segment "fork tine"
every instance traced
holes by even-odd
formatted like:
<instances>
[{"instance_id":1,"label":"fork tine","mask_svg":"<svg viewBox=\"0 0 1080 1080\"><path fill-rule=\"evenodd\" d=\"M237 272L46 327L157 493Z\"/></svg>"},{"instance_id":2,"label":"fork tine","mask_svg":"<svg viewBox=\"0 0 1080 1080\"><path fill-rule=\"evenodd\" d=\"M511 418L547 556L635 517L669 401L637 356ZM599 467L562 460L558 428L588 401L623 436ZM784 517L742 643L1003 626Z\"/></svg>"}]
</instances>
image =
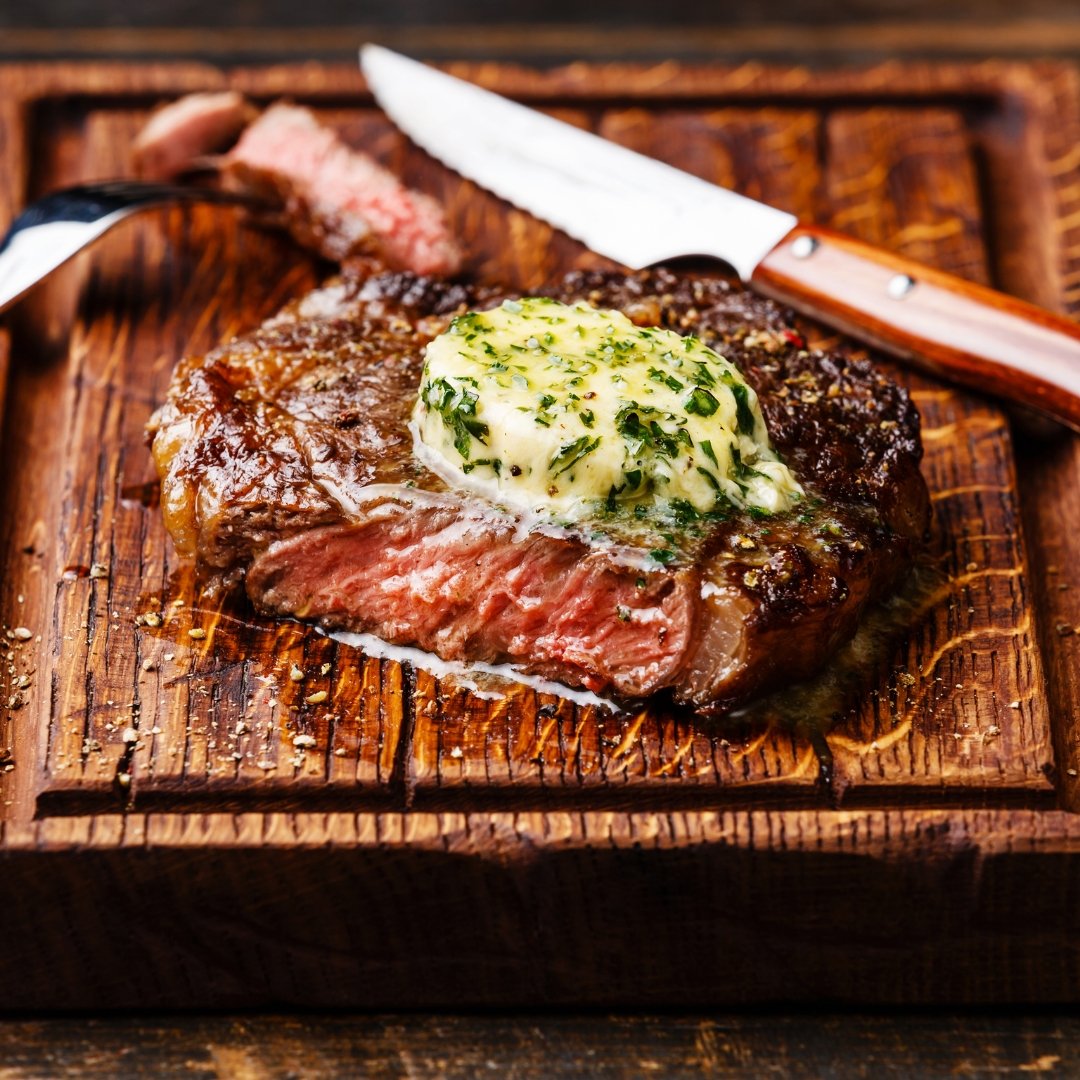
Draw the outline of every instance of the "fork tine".
<instances>
[{"instance_id":1,"label":"fork tine","mask_svg":"<svg viewBox=\"0 0 1080 1080\"><path fill-rule=\"evenodd\" d=\"M233 191L120 179L76 186L49 193L26 207L12 222L0 242L0 312L16 300L30 287L133 211L176 202L201 202L259 207L263 204L249 196ZM86 227L83 234L70 235L70 229L58 242L54 234L51 250L31 251L27 246L29 236L16 246L16 238L34 228L63 224Z\"/></svg>"}]
</instances>

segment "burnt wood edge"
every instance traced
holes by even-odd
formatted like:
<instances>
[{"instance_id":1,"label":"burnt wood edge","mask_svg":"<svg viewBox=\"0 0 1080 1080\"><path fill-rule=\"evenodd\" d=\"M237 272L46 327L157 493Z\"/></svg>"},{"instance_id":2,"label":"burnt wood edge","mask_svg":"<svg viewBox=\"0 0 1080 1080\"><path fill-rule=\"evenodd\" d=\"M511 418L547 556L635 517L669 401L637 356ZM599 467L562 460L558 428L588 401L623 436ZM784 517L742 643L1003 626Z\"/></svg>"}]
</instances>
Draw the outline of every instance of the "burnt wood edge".
<instances>
[{"instance_id":1,"label":"burnt wood edge","mask_svg":"<svg viewBox=\"0 0 1080 1080\"><path fill-rule=\"evenodd\" d=\"M324 812L328 813L463 812L505 812L509 813L674 811L679 812L739 810L887 810L899 807L932 809L961 808L976 810L1016 809L1053 810L1058 799L1053 789L1016 785L993 788L985 785L907 784L871 784L849 787L840 797L811 780L803 785L783 782L743 786L706 785L663 788L615 782L577 787L531 783L494 788L466 783L436 787L411 788L403 797L390 788L297 780L270 786L253 782L247 789L231 784L172 783L140 788L131 795L111 783L89 788L83 784L52 785L38 791L35 807L36 819L74 817L97 813Z\"/></svg>"},{"instance_id":2,"label":"burnt wood edge","mask_svg":"<svg viewBox=\"0 0 1080 1080\"><path fill-rule=\"evenodd\" d=\"M26 122L31 100L21 95L18 79L12 79L0 68L0 207L0 228L5 228L20 210L25 201L28 172L28 131ZM7 417L11 370L13 337L9 325L10 314L0 317L0 437ZM15 789L20 780L14 769L0 771L0 826L8 815L6 808L15 804ZM16 720L9 710L0 715L0 751L6 764L14 751ZM0 527L0 552L15 550L15 538L12 534L13 526L8 516L4 515ZM0 576L0 619L12 609L8 574L4 571Z\"/></svg>"},{"instance_id":3,"label":"burnt wood edge","mask_svg":"<svg viewBox=\"0 0 1080 1080\"><path fill-rule=\"evenodd\" d=\"M890 61L817 71L798 66L755 63L639 62L570 63L543 70L511 62L441 61L434 65L504 94L537 100L601 103L632 99L645 102L699 101L714 95L730 101L761 103L765 96L785 105L793 100L834 106L888 97L891 101L989 102L1006 97L1028 102L1046 94L1046 84L1076 72L1073 62L1053 59L1036 63L1006 59L979 61L905 61L902 66ZM373 101L357 65L340 63L314 64L293 62L231 69L196 61L169 61L146 63L80 61L76 62L0 62L0 82L7 101L24 104L51 99L89 99L131 103L131 99L164 99L195 90L231 87L254 95L294 95L320 101ZM645 74L651 75L647 87L633 86Z\"/></svg>"},{"instance_id":4,"label":"burnt wood edge","mask_svg":"<svg viewBox=\"0 0 1080 1080\"><path fill-rule=\"evenodd\" d=\"M1068 229L1055 231L1056 296L1038 298L1075 318L1080 314L1080 220L1076 165L1065 169L1057 168L1058 161L1069 161L1080 141L1080 70L1075 65L1046 63L1032 66L1039 77L1028 98L1026 106L1037 113L1042 156L1055 222L1070 221ZM1057 602L1062 598L1050 578L1048 553L1039 544L1026 543L1033 579L1034 623L1041 650L1051 706L1051 731L1056 774L1054 778L1062 808L1080 813L1080 675L1067 651L1066 641L1057 630ZM1057 514L1039 497L1037 472L1032 483L1019 485L1021 511L1027 538L1041 536ZM1042 472L1050 475L1039 450L1032 451L1029 444L1026 455L1022 449L1019 462L1027 466L1042 464ZM1074 563L1078 544L1067 540L1064 547Z\"/></svg>"},{"instance_id":5,"label":"burnt wood edge","mask_svg":"<svg viewBox=\"0 0 1080 1080\"><path fill-rule=\"evenodd\" d=\"M703 1001L1075 1001L1076 944L1045 932L1066 920L1076 880L1068 858L1016 853L980 858L976 852L950 852L931 841L912 862L898 865L844 853L747 851L717 843L697 850L563 847L542 853L504 841L487 847L455 836L456 847L410 850L408 874L387 850L302 849L286 853L265 849L160 851L151 859L125 850L6 854L0 879L0 900L18 925L55 890L55 903L39 914L38 931L5 941L4 972L3 1005L28 1008L85 1006L87 995L120 1007L241 1006L285 1001L309 1006L564 1003L683 1005ZM1029 926L1006 922L1001 909L980 910L983 893L1023 896L1036 876L1041 886ZM82 907L96 912L96 934L72 947L67 921ZM391 925L373 914L403 898L416 915ZM257 891L239 912L234 899L255 881L280 883ZM131 903L116 904L113 892L121 882Z\"/></svg>"},{"instance_id":6,"label":"burnt wood edge","mask_svg":"<svg viewBox=\"0 0 1080 1080\"><path fill-rule=\"evenodd\" d=\"M1080 851L1080 832L1075 815L1022 808L1002 809L955 807L905 809L890 807L879 810L775 810L771 808L724 808L659 814L652 810L610 811L476 811L308 812L180 814L135 812L40 820L28 828L23 822L0 822L0 860L7 852L68 851L71 847L175 851L197 848L260 849L264 847L368 848L399 852L412 849L503 852L527 848L590 846L639 850L668 850L716 844L748 851L820 851L902 863L929 853L940 858L980 858L1018 853L1075 857ZM1080 884L1080 864L1073 866L1075 884Z\"/></svg>"},{"instance_id":7,"label":"burnt wood edge","mask_svg":"<svg viewBox=\"0 0 1080 1080\"><path fill-rule=\"evenodd\" d=\"M0 855L0 902L12 925L28 931L9 935L1 958L0 1004L9 1009L112 1007L247 1007L277 1002L320 1007L548 1004L661 1005L777 1001L922 1003L1076 1001L1077 941L1059 935L1074 914L1076 860L1068 855L964 848L945 831L905 847L903 860L873 858L858 850L748 849L722 841L672 848L648 842L568 844L559 836L517 836L476 819L471 834L453 833L439 846L298 847L286 852L263 846L223 851L208 844L157 850L8 851ZM72 938L72 926L88 912L94 933ZM389 921L379 915L405 902L408 909Z\"/></svg>"}]
</instances>

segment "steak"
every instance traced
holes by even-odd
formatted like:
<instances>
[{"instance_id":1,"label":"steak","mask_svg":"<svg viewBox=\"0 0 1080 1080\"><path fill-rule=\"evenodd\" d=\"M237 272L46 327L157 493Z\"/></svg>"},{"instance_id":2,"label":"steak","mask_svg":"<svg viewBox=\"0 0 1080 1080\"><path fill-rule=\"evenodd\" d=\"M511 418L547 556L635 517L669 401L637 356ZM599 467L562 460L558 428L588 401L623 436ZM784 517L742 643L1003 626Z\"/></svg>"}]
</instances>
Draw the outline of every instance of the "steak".
<instances>
[{"instance_id":1,"label":"steak","mask_svg":"<svg viewBox=\"0 0 1080 1080\"><path fill-rule=\"evenodd\" d=\"M309 110L281 102L271 107L243 132L238 143L223 160L226 186L257 195L282 208L286 225L295 241L338 263L355 256L376 253L388 263L422 273L454 273L459 267L462 256L449 231L441 206L429 196L412 190L372 159L344 144L332 130L320 124Z\"/></svg>"},{"instance_id":2,"label":"steak","mask_svg":"<svg viewBox=\"0 0 1080 1080\"><path fill-rule=\"evenodd\" d=\"M263 220L286 228L297 243L333 262L374 255L392 266L421 273L453 274L461 265L461 253L452 236L441 206L431 197L407 188L399 179L368 156L349 146L305 108L279 102L260 114L239 92L223 92L189 94L156 111L133 143L132 164L138 175L148 179L166 179L196 167L218 167L224 186L254 196L268 207ZM228 153L216 158L211 156L232 146Z\"/></svg>"},{"instance_id":3,"label":"steak","mask_svg":"<svg viewBox=\"0 0 1080 1080\"><path fill-rule=\"evenodd\" d=\"M189 94L158 109L137 136L132 148L133 166L138 176L150 180L170 179L198 165L206 156L225 149L233 143L243 129L256 115L256 109L237 91L220 91Z\"/></svg>"},{"instance_id":4,"label":"steak","mask_svg":"<svg viewBox=\"0 0 1080 1080\"><path fill-rule=\"evenodd\" d=\"M181 365L151 427L165 520L178 548L223 584L242 582L256 609L427 649L446 659L513 663L518 669L631 701L663 690L702 712L720 712L759 690L810 675L853 633L865 605L895 589L909 569L929 523L928 493L920 472L919 416L905 392L863 360L808 350L785 309L723 281L660 270L629 274L572 272L549 295L623 311L637 322L695 334L736 363L757 392L775 448L802 483L808 497L796 510L768 517L734 509L725 520L688 521L676 532L600 514L587 528L539 526L447 485L416 460L407 424L419 383L424 345L461 311L493 305L512 294L359 263L249 334ZM665 548L666 566L643 556Z\"/></svg>"}]
</instances>

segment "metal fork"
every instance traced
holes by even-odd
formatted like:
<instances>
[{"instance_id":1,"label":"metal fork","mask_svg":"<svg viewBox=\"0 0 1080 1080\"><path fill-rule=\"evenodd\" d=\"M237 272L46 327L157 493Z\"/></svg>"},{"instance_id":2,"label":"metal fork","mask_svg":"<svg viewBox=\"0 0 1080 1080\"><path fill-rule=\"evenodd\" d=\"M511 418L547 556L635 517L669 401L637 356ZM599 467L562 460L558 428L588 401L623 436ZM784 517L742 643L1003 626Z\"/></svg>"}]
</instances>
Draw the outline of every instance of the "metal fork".
<instances>
[{"instance_id":1,"label":"metal fork","mask_svg":"<svg viewBox=\"0 0 1080 1080\"><path fill-rule=\"evenodd\" d=\"M50 193L29 206L14 220L0 244L0 312L6 310L38 282L121 221L140 211L178 202L259 205L252 197L239 193L203 188L126 180L119 180L77 186Z\"/></svg>"}]
</instances>

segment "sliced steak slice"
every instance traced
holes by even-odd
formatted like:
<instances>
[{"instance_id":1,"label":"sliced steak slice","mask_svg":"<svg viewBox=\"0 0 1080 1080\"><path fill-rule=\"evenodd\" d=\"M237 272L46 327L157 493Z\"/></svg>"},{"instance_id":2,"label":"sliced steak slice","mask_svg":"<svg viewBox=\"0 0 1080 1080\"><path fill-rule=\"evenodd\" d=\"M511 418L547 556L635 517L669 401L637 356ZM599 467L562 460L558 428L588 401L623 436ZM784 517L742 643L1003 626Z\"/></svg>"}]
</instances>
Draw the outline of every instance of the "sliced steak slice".
<instances>
[{"instance_id":1,"label":"sliced steak slice","mask_svg":"<svg viewBox=\"0 0 1080 1080\"><path fill-rule=\"evenodd\" d=\"M674 681L692 631L697 581L692 573L643 573L578 540L533 532L519 536L515 521L492 515L487 508L449 498L424 507L412 499L394 498L373 504L361 523L324 527L280 541L255 560L247 576L248 593L263 610L314 618L327 628L372 630L390 642L415 645L450 659L512 660L538 675L638 698Z\"/></svg>"},{"instance_id":2,"label":"sliced steak slice","mask_svg":"<svg viewBox=\"0 0 1080 1080\"><path fill-rule=\"evenodd\" d=\"M297 242L338 263L357 255L376 253L391 265L409 268L421 274L452 274L459 268L462 256L449 231L443 210L434 199L406 188L395 176L367 156L347 146L307 109L279 102L267 110L247 128L224 162L225 181L231 186L257 195L283 207L285 223Z\"/></svg>"},{"instance_id":3,"label":"sliced steak slice","mask_svg":"<svg viewBox=\"0 0 1080 1080\"><path fill-rule=\"evenodd\" d=\"M228 148L248 123L256 117L256 110L237 91L223 91L191 94L169 103L156 111L136 138L132 148L133 166L138 176L151 180L169 179L193 168L203 157Z\"/></svg>"},{"instance_id":4,"label":"sliced steak slice","mask_svg":"<svg viewBox=\"0 0 1080 1080\"><path fill-rule=\"evenodd\" d=\"M236 91L188 94L156 111L133 143L132 160L136 174L148 179L166 179L206 163L218 165L226 186L255 196L272 208L264 217L267 223L284 226L299 244L334 262L375 255L390 265L423 273L453 274L461 265L461 254L438 202L409 188L365 154L348 147L307 109L284 103L275 104L261 114ZM209 156L233 146L229 153L212 160Z\"/></svg>"},{"instance_id":5,"label":"sliced steak slice","mask_svg":"<svg viewBox=\"0 0 1080 1080\"><path fill-rule=\"evenodd\" d=\"M593 521L588 532L536 525L447 486L415 460L406 426L419 380L423 346L457 311L496 303L505 295L366 265L352 268L249 335L182 365L152 426L166 521L179 549L226 583L242 579L256 608L429 649L448 659L514 663L523 670L632 700L664 689L700 710L722 710L759 689L809 675L851 634L866 603L894 588L907 571L928 524L928 495L919 471L918 416L905 392L862 361L808 351L782 308L722 282L659 271L629 275L572 274L551 294L622 310L639 322L694 333L738 363L760 399L775 446L802 482L809 498L799 511L769 517L733 512L725 522L688 522L677 536L616 518ZM674 558L663 566L648 554L673 545Z\"/></svg>"}]
</instances>

